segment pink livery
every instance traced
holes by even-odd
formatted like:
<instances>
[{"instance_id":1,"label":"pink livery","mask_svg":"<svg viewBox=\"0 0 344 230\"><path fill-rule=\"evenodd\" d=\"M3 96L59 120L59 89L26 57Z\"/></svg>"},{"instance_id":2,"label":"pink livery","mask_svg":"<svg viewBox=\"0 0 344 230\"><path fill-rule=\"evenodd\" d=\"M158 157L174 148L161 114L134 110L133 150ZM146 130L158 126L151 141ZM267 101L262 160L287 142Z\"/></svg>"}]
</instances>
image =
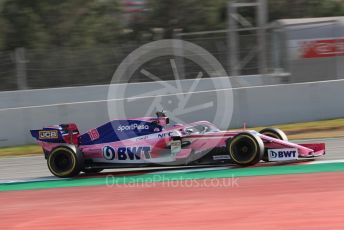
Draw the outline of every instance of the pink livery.
<instances>
[{"instance_id":1,"label":"pink livery","mask_svg":"<svg viewBox=\"0 0 344 230\"><path fill-rule=\"evenodd\" d=\"M311 159L325 154L325 147L324 143L302 144L296 144L288 141L286 134L281 130L273 128L267 128L258 132L253 130L229 131L221 131L212 123L205 121L200 121L188 124L169 125L169 118L162 112L158 112L156 117L149 117L120 120L114 120L80 135L75 123L51 126L38 130L31 130L32 135L42 147L49 169L57 177L72 177L78 175L81 171L87 173L96 173L109 168L155 166L173 166L221 164L235 164L241 166L249 166L254 165L261 161L270 162L292 162L302 159Z\"/></svg>"}]
</instances>

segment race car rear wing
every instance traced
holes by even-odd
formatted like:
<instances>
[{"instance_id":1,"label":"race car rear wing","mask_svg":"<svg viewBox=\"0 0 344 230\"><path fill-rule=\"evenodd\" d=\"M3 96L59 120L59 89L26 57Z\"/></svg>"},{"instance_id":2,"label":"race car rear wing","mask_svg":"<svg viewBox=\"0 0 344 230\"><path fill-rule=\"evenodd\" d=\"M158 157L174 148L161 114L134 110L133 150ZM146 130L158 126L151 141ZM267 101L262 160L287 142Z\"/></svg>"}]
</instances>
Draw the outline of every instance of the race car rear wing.
<instances>
[{"instance_id":1,"label":"race car rear wing","mask_svg":"<svg viewBox=\"0 0 344 230\"><path fill-rule=\"evenodd\" d=\"M36 130L30 130L32 137L39 141L51 143L66 143L64 139L63 138L61 131L59 129L51 128L42 128L44 129Z\"/></svg>"},{"instance_id":2,"label":"race car rear wing","mask_svg":"<svg viewBox=\"0 0 344 230\"><path fill-rule=\"evenodd\" d=\"M32 136L37 140L42 142L53 143L59 143L78 144L79 132L77 127L75 123L72 123L68 124L64 124L48 127L38 130L30 130Z\"/></svg>"}]
</instances>

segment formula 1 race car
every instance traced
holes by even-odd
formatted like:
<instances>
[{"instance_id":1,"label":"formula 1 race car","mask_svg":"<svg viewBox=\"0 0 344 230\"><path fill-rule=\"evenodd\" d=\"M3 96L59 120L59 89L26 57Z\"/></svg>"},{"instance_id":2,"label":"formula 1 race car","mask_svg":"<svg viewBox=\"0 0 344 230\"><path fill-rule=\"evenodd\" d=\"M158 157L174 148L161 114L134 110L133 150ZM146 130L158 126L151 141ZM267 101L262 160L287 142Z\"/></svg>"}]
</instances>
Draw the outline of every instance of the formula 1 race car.
<instances>
[{"instance_id":1,"label":"formula 1 race car","mask_svg":"<svg viewBox=\"0 0 344 230\"><path fill-rule=\"evenodd\" d=\"M214 125L206 121L200 121L183 125L168 125L170 119L162 112L158 112L156 117L146 117L133 119L115 120L107 123L84 134L80 134L76 125L72 123L46 127L40 130L31 130L31 135L36 138L43 149L49 170L57 177L72 177L77 175L82 171L86 173L96 173L109 168L155 166L165 166L215 164L226 164L230 163L242 166L249 166L254 165L261 161L294 161L300 158L312 158L325 155L325 144L321 143L305 144L296 144L289 142L284 132L274 128L267 128L257 132L252 130L230 131L221 131Z\"/></svg>"}]
</instances>

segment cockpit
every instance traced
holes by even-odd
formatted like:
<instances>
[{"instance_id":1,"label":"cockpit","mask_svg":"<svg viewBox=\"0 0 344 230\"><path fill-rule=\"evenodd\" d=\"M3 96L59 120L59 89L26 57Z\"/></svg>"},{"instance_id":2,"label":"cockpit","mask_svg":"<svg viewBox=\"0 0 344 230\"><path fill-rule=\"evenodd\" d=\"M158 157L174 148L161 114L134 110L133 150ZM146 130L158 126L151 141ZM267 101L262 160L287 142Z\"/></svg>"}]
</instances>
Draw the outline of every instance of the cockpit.
<instances>
[{"instance_id":1,"label":"cockpit","mask_svg":"<svg viewBox=\"0 0 344 230\"><path fill-rule=\"evenodd\" d=\"M169 124L169 119L163 111L161 112L156 112L157 120L157 124L159 124L159 125L164 127L165 126L168 124Z\"/></svg>"},{"instance_id":2,"label":"cockpit","mask_svg":"<svg viewBox=\"0 0 344 230\"><path fill-rule=\"evenodd\" d=\"M183 133L186 134L190 134L188 135L195 134L204 134L209 133L220 132L220 131L217 127L212 124L208 122L198 122L194 124L192 123L188 126L183 129Z\"/></svg>"}]
</instances>

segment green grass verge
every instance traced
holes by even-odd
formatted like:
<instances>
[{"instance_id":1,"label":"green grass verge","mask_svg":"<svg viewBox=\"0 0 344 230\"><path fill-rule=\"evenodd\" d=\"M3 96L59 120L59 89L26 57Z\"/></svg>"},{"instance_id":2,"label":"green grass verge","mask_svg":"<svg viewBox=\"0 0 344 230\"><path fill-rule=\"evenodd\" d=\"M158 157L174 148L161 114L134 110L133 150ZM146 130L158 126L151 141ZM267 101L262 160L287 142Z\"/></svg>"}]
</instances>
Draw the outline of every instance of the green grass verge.
<instances>
[{"instance_id":1,"label":"green grass verge","mask_svg":"<svg viewBox=\"0 0 344 230\"><path fill-rule=\"evenodd\" d=\"M319 138L323 138L344 137L344 118L339 118L341 119L337 119L318 121L299 123L287 124L277 125L273 125L270 127L275 127L281 129L287 133L289 139L296 139ZM5 156L20 156L29 155L42 154L42 149L37 145L27 145L23 146L11 147L0 148L0 157ZM266 127L253 127L249 129L261 130Z\"/></svg>"},{"instance_id":2,"label":"green grass verge","mask_svg":"<svg viewBox=\"0 0 344 230\"><path fill-rule=\"evenodd\" d=\"M277 127L287 132L290 131L304 131L305 129L312 130L329 130L333 129L344 128L344 117L339 119L325 120L308 122L298 123L285 124L277 125L272 125L272 127ZM263 128L265 127L261 127L259 128Z\"/></svg>"},{"instance_id":3,"label":"green grass verge","mask_svg":"<svg viewBox=\"0 0 344 230\"><path fill-rule=\"evenodd\" d=\"M270 127L278 128L284 131L288 136L289 140L296 139L302 139L321 138L325 138L344 137L344 118L337 119L325 120L308 122L298 123L285 124L275 125L271 125ZM253 129L258 131L266 127L248 127L248 129Z\"/></svg>"},{"instance_id":4,"label":"green grass verge","mask_svg":"<svg viewBox=\"0 0 344 230\"><path fill-rule=\"evenodd\" d=\"M5 156L16 156L33 155L42 154L42 149L40 146L36 145L23 145L25 146L8 147L0 148L0 157Z\"/></svg>"}]
</instances>

